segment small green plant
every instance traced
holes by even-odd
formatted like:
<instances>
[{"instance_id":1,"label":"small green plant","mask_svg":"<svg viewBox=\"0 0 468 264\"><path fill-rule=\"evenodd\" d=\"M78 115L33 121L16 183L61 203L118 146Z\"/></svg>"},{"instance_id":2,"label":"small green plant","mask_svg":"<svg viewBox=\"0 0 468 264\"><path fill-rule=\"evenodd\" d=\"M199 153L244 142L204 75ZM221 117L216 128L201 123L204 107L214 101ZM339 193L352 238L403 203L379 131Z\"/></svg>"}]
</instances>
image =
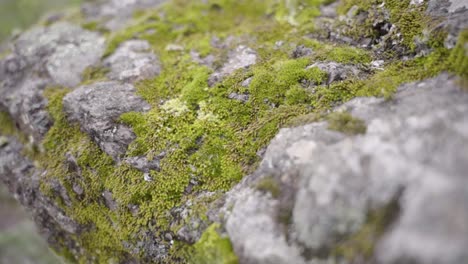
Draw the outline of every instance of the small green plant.
<instances>
[{"instance_id":1,"label":"small green plant","mask_svg":"<svg viewBox=\"0 0 468 264\"><path fill-rule=\"evenodd\" d=\"M350 135L365 134L367 129L365 122L362 120L354 117L346 112L335 112L327 116L328 126L329 129L341 132Z\"/></svg>"},{"instance_id":2,"label":"small green plant","mask_svg":"<svg viewBox=\"0 0 468 264\"><path fill-rule=\"evenodd\" d=\"M280 196L281 192L280 185L273 177L269 176L266 177L261 179L256 185L256 189L262 192L271 194L273 198L277 198Z\"/></svg>"},{"instance_id":3,"label":"small green plant","mask_svg":"<svg viewBox=\"0 0 468 264\"><path fill-rule=\"evenodd\" d=\"M227 264L238 264L238 259L234 252L230 241L228 237L223 237L219 234L217 230L221 226L218 224L212 224L203 234L199 241L193 246L193 251L192 255L190 259L190 263L197 264L206 264L210 263Z\"/></svg>"}]
</instances>

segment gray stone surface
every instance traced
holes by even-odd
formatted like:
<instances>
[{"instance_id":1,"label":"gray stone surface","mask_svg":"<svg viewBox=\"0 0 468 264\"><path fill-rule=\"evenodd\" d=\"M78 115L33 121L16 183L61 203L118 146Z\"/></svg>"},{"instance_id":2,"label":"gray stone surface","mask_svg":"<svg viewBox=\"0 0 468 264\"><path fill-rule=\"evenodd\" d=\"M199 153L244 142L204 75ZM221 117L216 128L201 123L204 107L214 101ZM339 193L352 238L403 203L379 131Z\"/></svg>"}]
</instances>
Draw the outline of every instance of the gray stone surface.
<instances>
[{"instance_id":1,"label":"gray stone surface","mask_svg":"<svg viewBox=\"0 0 468 264\"><path fill-rule=\"evenodd\" d=\"M130 41L123 42L115 52L111 56L104 60L104 66L110 68L110 73L108 74L108 78L113 80L134 82L154 77L161 72L161 68L160 63L156 55L151 50L151 46L147 41L139 40L128 40Z\"/></svg>"},{"instance_id":2,"label":"gray stone surface","mask_svg":"<svg viewBox=\"0 0 468 264\"><path fill-rule=\"evenodd\" d=\"M77 26L66 23L58 23L48 27L41 27L35 28L22 34L15 40L12 53L0 61L0 107L8 111L24 132L31 135L35 141L39 141L48 130L51 125L51 121L45 108L47 101L43 96L43 90L47 87L60 85L72 88L81 83L81 75L85 68L98 62L104 50L104 38L95 33L84 30Z\"/></svg>"},{"instance_id":3,"label":"gray stone surface","mask_svg":"<svg viewBox=\"0 0 468 264\"><path fill-rule=\"evenodd\" d=\"M311 68L316 67L323 71L328 73L328 77L325 84L329 85L333 82L340 81L348 79L357 79L365 77L367 75L359 65L350 65L352 64L347 65L335 62L317 62L307 67L307 68Z\"/></svg>"},{"instance_id":4,"label":"gray stone surface","mask_svg":"<svg viewBox=\"0 0 468 264\"><path fill-rule=\"evenodd\" d=\"M466 225L468 217L468 164L468 94L459 89L456 78L443 74L434 79L403 85L392 100L372 98L355 98L335 111L348 111L354 116L365 120L368 126L366 135L350 136L328 130L326 122L320 122L295 128L283 129L271 143L258 170L230 192L224 209L226 229L237 253L245 263L292 263L306 263L299 253L306 251L323 259L343 239L357 232L367 220L368 213L397 201L400 208L399 217L379 241L375 257L379 263L467 263L468 229ZM281 190L278 198L261 191L256 186L266 177L273 177ZM290 212L290 220L283 222L277 216ZM287 237L282 230L290 230Z\"/></svg>"},{"instance_id":5,"label":"gray stone surface","mask_svg":"<svg viewBox=\"0 0 468 264\"><path fill-rule=\"evenodd\" d=\"M103 24L104 28L110 30L114 30L122 29L131 19L135 11L137 11L155 7L168 0L98 0L89 2L82 4L82 11L86 19L90 21L97 21Z\"/></svg>"},{"instance_id":6,"label":"gray stone surface","mask_svg":"<svg viewBox=\"0 0 468 264\"><path fill-rule=\"evenodd\" d=\"M145 101L136 95L134 87L130 84L123 84L116 82L104 82L102 83L97 83L87 86L82 86L65 96L64 101L64 109L69 121L79 123L83 131L89 134L92 139L96 142L101 149L116 160L119 160L125 153L128 146L136 137L129 127L119 123L117 121L121 114L134 111L146 111L151 108Z\"/></svg>"},{"instance_id":7,"label":"gray stone surface","mask_svg":"<svg viewBox=\"0 0 468 264\"><path fill-rule=\"evenodd\" d=\"M233 73L237 70L247 68L253 65L257 62L257 56L256 52L252 49L248 47L243 45L238 45L233 51L229 52L227 62L218 70L211 75L208 82L210 86L214 85L214 84L223 80L227 76Z\"/></svg>"}]
</instances>

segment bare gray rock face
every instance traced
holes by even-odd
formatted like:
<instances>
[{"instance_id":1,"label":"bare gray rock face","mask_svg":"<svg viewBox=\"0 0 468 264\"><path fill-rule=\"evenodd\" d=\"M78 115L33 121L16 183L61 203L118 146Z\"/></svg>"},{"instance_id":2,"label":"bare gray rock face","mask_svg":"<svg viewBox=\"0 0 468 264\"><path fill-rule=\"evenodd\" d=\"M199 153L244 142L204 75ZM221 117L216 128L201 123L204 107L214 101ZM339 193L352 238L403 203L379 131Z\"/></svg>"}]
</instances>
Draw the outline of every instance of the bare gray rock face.
<instances>
[{"instance_id":1,"label":"bare gray rock face","mask_svg":"<svg viewBox=\"0 0 468 264\"><path fill-rule=\"evenodd\" d=\"M333 62L317 62L307 67L307 68L311 68L316 67L323 71L328 73L328 78L326 82L327 86L333 82L340 81L353 78L362 78L367 75L363 71L359 65L347 65L339 63Z\"/></svg>"},{"instance_id":2,"label":"bare gray rock face","mask_svg":"<svg viewBox=\"0 0 468 264\"><path fill-rule=\"evenodd\" d=\"M97 143L100 148L115 160L120 160L120 158L126 151L128 146L136 137L129 127L119 123L117 121L121 114L134 111L146 111L151 108L145 101L135 94L135 90L133 86L129 84L123 84L116 82L103 82L86 86L82 86L78 88L64 97L64 110L70 122L78 122L84 132L88 133L93 140Z\"/></svg>"},{"instance_id":3,"label":"bare gray rock face","mask_svg":"<svg viewBox=\"0 0 468 264\"><path fill-rule=\"evenodd\" d=\"M0 61L0 107L8 111L23 130L33 136L34 141L39 141L48 130L51 124L50 119L45 109L47 101L42 94L44 89L49 86L64 86L72 88L81 83L81 75L85 68L98 62L104 51L104 38L95 33L84 30L77 26L66 23L58 23L48 27L39 27L26 32L18 37L13 46L13 53Z\"/></svg>"},{"instance_id":4,"label":"bare gray rock face","mask_svg":"<svg viewBox=\"0 0 468 264\"><path fill-rule=\"evenodd\" d=\"M445 41L445 46L450 49L455 47L458 40L459 34L468 27L468 1L462 0L429 0L428 3L427 13L432 16L437 17L443 21L438 25L438 28L442 28L448 31L447 37Z\"/></svg>"},{"instance_id":5,"label":"bare gray rock face","mask_svg":"<svg viewBox=\"0 0 468 264\"><path fill-rule=\"evenodd\" d=\"M155 7L160 4L165 2L167 0L107 0L109 1L101 0L82 4L82 11L87 19L90 21L96 21L103 22L106 29L111 30L117 30L123 28L131 19L135 11Z\"/></svg>"},{"instance_id":6,"label":"bare gray rock face","mask_svg":"<svg viewBox=\"0 0 468 264\"><path fill-rule=\"evenodd\" d=\"M160 63L156 55L151 50L151 46L147 41L139 40L130 40L121 44L114 54L112 55L104 61L104 66L110 68L110 73L108 74L108 78L113 80L134 82L137 81L151 78L157 75L161 72L161 68Z\"/></svg>"},{"instance_id":7,"label":"bare gray rock face","mask_svg":"<svg viewBox=\"0 0 468 264\"><path fill-rule=\"evenodd\" d=\"M368 126L366 135L351 136L328 130L326 121L295 128L283 129L272 142L259 169L228 194L225 209L225 226L237 253L245 263L288 263L292 259L297 263L306 263L303 253L308 252L309 256L332 260L328 254L343 239L357 233L366 221L369 212L383 208L394 202L398 204L400 212L396 220L379 241L374 257L377 263L387 264L406 263L464 263L468 261L468 228L466 224L468 217L468 151L468 94L459 89L456 78L443 74L435 78L401 86L392 101L374 98L356 98L340 107L336 111L347 111L356 117L364 120ZM269 190L261 186L265 181L269 182ZM282 230L290 230L287 237Z\"/></svg>"},{"instance_id":8,"label":"bare gray rock face","mask_svg":"<svg viewBox=\"0 0 468 264\"><path fill-rule=\"evenodd\" d=\"M217 71L213 73L210 77L208 82L210 86L214 85L216 83L221 81L222 79L240 69L247 68L257 63L257 56L256 52L252 49L248 47L243 45L239 45L236 49L230 52L228 56L228 61Z\"/></svg>"}]
</instances>

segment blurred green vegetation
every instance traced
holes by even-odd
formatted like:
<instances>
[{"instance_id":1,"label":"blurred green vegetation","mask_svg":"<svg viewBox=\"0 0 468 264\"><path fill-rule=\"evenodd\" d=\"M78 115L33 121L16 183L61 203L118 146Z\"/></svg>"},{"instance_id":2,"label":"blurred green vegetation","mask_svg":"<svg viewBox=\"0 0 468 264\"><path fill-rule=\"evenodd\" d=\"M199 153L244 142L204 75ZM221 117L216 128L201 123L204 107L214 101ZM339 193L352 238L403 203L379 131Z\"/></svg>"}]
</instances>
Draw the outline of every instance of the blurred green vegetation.
<instances>
[{"instance_id":1,"label":"blurred green vegetation","mask_svg":"<svg viewBox=\"0 0 468 264\"><path fill-rule=\"evenodd\" d=\"M0 0L0 42L9 36L14 29L24 29L35 23L41 16L49 11L62 9L69 6L78 4L82 0Z\"/></svg>"}]
</instances>

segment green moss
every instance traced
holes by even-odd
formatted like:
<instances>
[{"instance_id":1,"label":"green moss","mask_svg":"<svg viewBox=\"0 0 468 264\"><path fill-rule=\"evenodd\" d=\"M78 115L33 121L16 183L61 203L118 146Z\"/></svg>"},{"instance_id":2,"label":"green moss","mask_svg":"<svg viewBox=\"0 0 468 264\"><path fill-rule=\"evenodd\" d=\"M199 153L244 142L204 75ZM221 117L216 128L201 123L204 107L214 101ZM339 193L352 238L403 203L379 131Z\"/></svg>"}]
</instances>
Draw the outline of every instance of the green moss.
<instances>
[{"instance_id":1,"label":"green moss","mask_svg":"<svg viewBox=\"0 0 468 264\"><path fill-rule=\"evenodd\" d=\"M435 25L428 25L429 21L431 21L425 14L426 4L418 5L410 5L410 0L390 0L386 1L380 0L370 0L366 1L354 0L343 0L338 9L339 14L345 14L354 6L358 7L357 13L362 12L369 12L367 19L360 24L355 26L355 28L351 28L347 34L357 38L362 37L368 37L372 38L379 34L373 28L373 22L375 18L383 16L384 14L371 7L385 4L385 8L390 11L390 22L397 27L401 35L402 44L412 51L415 49L415 37L422 35L423 31L427 26L431 27Z\"/></svg>"},{"instance_id":2,"label":"green moss","mask_svg":"<svg viewBox=\"0 0 468 264\"><path fill-rule=\"evenodd\" d=\"M100 67L95 67L91 66L86 68L82 74L82 84L90 84L95 82L107 80L107 79L106 75L110 72L108 68Z\"/></svg>"},{"instance_id":3,"label":"green moss","mask_svg":"<svg viewBox=\"0 0 468 264\"><path fill-rule=\"evenodd\" d=\"M452 51L449 60L449 66L451 71L457 74L466 80L464 81L468 80L468 30L464 30L460 35L456 47Z\"/></svg>"},{"instance_id":4,"label":"green moss","mask_svg":"<svg viewBox=\"0 0 468 264\"><path fill-rule=\"evenodd\" d=\"M301 115L297 117L293 118L288 122L285 125L285 127L296 127L305 125L319 121L320 121L321 117L321 115L316 113L308 113L310 114Z\"/></svg>"},{"instance_id":5,"label":"green moss","mask_svg":"<svg viewBox=\"0 0 468 264\"><path fill-rule=\"evenodd\" d=\"M219 225L217 224L213 224L206 230L198 242L193 246L194 252L191 258L191 263L198 264L212 263L227 264L237 264L238 260L234 252L229 238L223 237L217 232Z\"/></svg>"},{"instance_id":6,"label":"green moss","mask_svg":"<svg viewBox=\"0 0 468 264\"><path fill-rule=\"evenodd\" d=\"M368 63L372 61L372 57L369 52L364 50L353 47L343 46L324 46L323 48L317 51L314 57L318 60L327 61L332 61L342 63Z\"/></svg>"},{"instance_id":7,"label":"green moss","mask_svg":"<svg viewBox=\"0 0 468 264\"><path fill-rule=\"evenodd\" d=\"M168 231L176 232L184 223L173 224L176 220L167 212L172 208L196 197L197 193L208 191L223 193L255 169L259 161L258 151L267 146L282 126L299 125L319 120L331 108L356 96L390 96L400 84L432 76L447 68L448 51L441 47L429 56L407 61L390 62L384 71L370 74L369 79L335 82L328 86L321 85L328 78L327 74L316 67L307 68L317 60L366 64L374 58L369 52L348 46L335 46L304 37L309 33L321 1L297 1L298 9L281 13L283 8L276 1L218 0L200 1L174 0L158 9L140 12L128 28L110 35L106 55L110 55L123 41L134 38L147 40L159 57L163 70L159 76L136 84L138 92L153 108L146 113L125 113L120 118L120 122L129 125L136 134L136 139L129 147L125 157L144 156L150 159L166 153L160 162L161 170L150 172L153 182L145 182L142 173L123 163L116 164L75 124L68 124L62 110L62 99L69 89L51 89L46 92L49 102L48 109L55 123L44 140L45 154L38 160L48 174L42 183L42 189L60 204L60 199L52 195L48 180L58 180L69 192L72 206L62 208L68 216L90 228L75 239L100 264L132 253L121 245L121 241L136 242L140 230L148 230L158 235ZM250 68L239 70L216 85L208 87L207 81L213 70L194 63L188 51L195 50L203 56L212 54L221 59L238 44L222 49L211 46L211 39L215 36L222 40L230 36L235 36L257 51L259 56L258 63ZM217 258L233 259L228 239L220 238L215 227L211 227L195 247L203 260ZM333 127L351 133L365 132L365 125L348 116L340 116L335 119L330 118ZM104 68L88 68L83 75L83 84L104 80L107 73ZM307 58L291 59L292 43L312 48L315 53ZM113 212L103 204L101 195L104 190L109 190L119 207ZM81 169L81 175L68 171L65 153L70 153L76 158ZM267 179L259 184L259 189L278 195L279 187ZM229 99L230 93L249 94L249 100L245 102ZM196 209L196 217L202 218L207 208L203 201ZM165 49L170 43L185 47L181 52L171 52ZM73 184L78 184L86 191L81 197L72 191ZM188 246L179 242L172 250L168 262L178 257L174 249ZM199 183L189 194L186 190L193 178ZM138 206L138 212L134 216L128 208L130 204ZM293 26L280 18L291 17L289 12L293 12ZM250 86L245 88L241 83L248 78L252 78ZM285 211L283 218L288 221L290 213ZM279 41L287 43L279 48L275 43Z\"/></svg>"},{"instance_id":8,"label":"green moss","mask_svg":"<svg viewBox=\"0 0 468 264\"><path fill-rule=\"evenodd\" d=\"M327 116L328 126L329 129L341 132L350 135L365 134L367 129L366 125L364 121L356 118L346 112L335 112Z\"/></svg>"},{"instance_id":9,"label":"green moss","mask_svg":"<svg viewBox=\"0 0 468 264\"><path fill-rule=\"evenodd\" d=\"M14 121L11 119L10 115L6 112L0 111L0 135L9 136L14 135L16 134L18 130L16 126Z\"/></svg>"},{"instance_id":10,"label":"green moss","mask_svg":"<svg viewBox=\"0 0 468 264\"><path fill-rule=\"evenodd\" d=\"M332 256L345 259L351 262L355 261L369 260L373 257L375 246L388 227L395 219L399 210L398 204L395 200L387 206L382 208L370 211L368 214L366 223L356 232L350 236L338 242L336 247L331 252Z\"/></svg>"},{"instance_id":11,"label":"green moss","mask_svg":"<svg viewBox=\"0 0 468 264\"><path fill-rule=\"evenodd\" d=\"M256 189L262 192L269 193L271 194L273 198L278 198L281 192L280 185L273 177L264 177L266 178L262 178L256 185Z\"/></svg>"},{"instance_id":12,"label":"green moss","mask_svg":"<svg viewBox=\"0 0 468 264\"><path fill-rule=\"evenodd\" d=\"M48 109L54 121L54 125L47 134L43 142L45 153L38 158L40 166L48 172L46 179L41 183L41 188L44 193L48 193L61 205L60 198L53 195L48 184L49 179L58 180L67 189L73 204L72 206L62 206L65 213L79 223L93 227L76 238L83 248L89 251L88 254L95 256L101 263L116 255L123 254L123 248L120 241L127 238L128 232L126 228L115 224L114 220L125 215L125 211L118 215L101 204L101 193L106 189L113 189L107 181L109 176L117 170L111 158L104 154L77 126L68 124L62 110L62 98L69 90L56 88L46 90L45 94L49 100ZM81 170L81 175L73 175L77 172L68 171L65 154L70 153L76 157ZM70 179L70 174L85 191L84 197L80 197L72 191L72 183Z\"/></svg>"},{"instance_id":13,"label":"green moss","mask_svg":"<svg viewBox=\"0 0 468 264\"><path fill-rule=\"evenodd\" d=\"M357 96L383 96L390 99L398 87L404 83L421 80L428 78L433 77L449 68L448 64L448 60L450 53L448 50L442 48L433 52L429 55L425 57L421 57L406 61L397 61L390 64L384 70L377 73L365 81L356 82L353 86Z\"/></svg>"}]
</instances>

